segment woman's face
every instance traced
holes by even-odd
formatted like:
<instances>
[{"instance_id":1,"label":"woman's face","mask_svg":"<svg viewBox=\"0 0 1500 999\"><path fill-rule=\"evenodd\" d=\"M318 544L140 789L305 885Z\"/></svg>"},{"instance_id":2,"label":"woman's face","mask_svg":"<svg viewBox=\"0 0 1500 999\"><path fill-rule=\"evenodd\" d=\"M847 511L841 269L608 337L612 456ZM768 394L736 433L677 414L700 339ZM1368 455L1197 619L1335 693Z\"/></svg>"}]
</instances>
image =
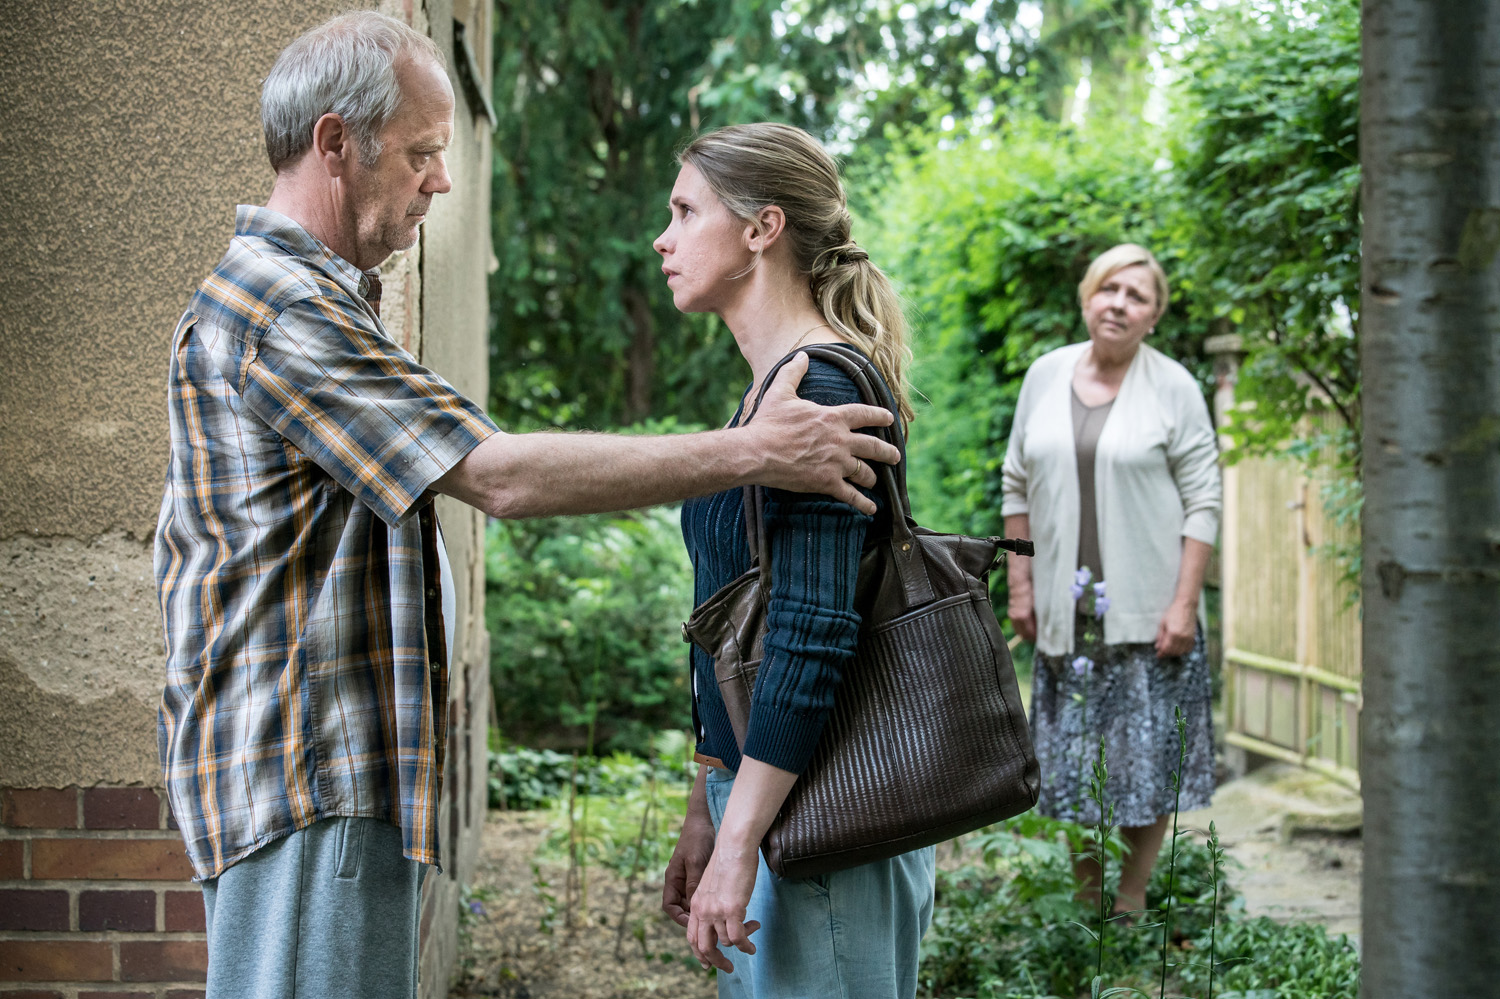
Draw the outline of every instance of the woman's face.
<instances>
[{"instance_id":1,"label":"woman's face","mask_svg":"<svg viewBox=\"0 0 1500 999\"><path fill-rule=\"evenodd\" d=\"M733 279L744 271L753 259L746 240L749 227L732 216L698 170L692 164L683 164L670 197L671 222L652 244L663 259L663 269L676 308L683 312L719 312L741 285Z\"/></svg>"},{"instance_id":2,"label":"woman's face","mask_svg":"<svg viewBox=\"0 0 1500 999\"><path fill-rule=\"evenodd\" d=\"M1095 344L1133 352L1151 330L1159 315L1155 281L1150 270L1142 263L1122 268L1107 276L1084 304L1083 313L1086 327L1091 340Z\"/></svg>"}]
</instances>

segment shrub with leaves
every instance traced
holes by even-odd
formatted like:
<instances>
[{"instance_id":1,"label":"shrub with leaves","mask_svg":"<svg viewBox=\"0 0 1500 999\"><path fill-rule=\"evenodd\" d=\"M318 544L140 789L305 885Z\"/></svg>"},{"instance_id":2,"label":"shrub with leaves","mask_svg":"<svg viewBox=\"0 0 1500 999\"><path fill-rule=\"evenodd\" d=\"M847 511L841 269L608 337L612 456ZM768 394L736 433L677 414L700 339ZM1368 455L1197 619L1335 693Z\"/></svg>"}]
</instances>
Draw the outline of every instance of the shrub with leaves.
<instances>
[{"instance_id":1,"label":"shrub with leaves","mask_svg":"<svg viewBox=\"0 0 1500 999\"><path fill-rule=\"evenodd\" d=\"M674 729L656 733L651 740L652 757L646 759L621 751L602 758L570 755L550 750L513 746L491 751L489 758L489 807L525 810L549 808L569 797L570 780L579 795L617 797L637 791L654 780L665 786L691 785L694 772L683 763L688 757L687 734Z\"/></svg>"},{"instance_id":2,"label":"shrub with leaves","mask_svg":"<svg viewBox=\"0 0 1500 999\"><path fill-rule=\"evenodd\" d=\"M1215 943L1217 969L1215 975L1216 994L1226 999L1235 993L1267 999L1357 999L1360 963L1357 948L1343 934L1333 938L1321 925L1302 923L1280 923L1263 916L1226 921L1219 929ZM1194 941L1197 957L1177 970L1184 985L1194 986L1208 982L1207 955L1211 952L1206 932Z\"/></svg>"},{"instance_id":3,"label":"shrub with leaves","mask_svg":"<svg viewBox=\"0 0 1500 999\"><path fill-rule=\"evenodd\" d=\"M488 529L486 619L491 638L491 677L500 730L510 741L561 748L649 751L651 734L660 729L688 728L690 708L686 654L679 627L692 608L691 571L682 543L676 509L660 508L629 515L492 522Z\"/></svg>"},{"instance_id":4,"label":"shrub with leaves","mask_svg":"<svg viewBox=\"0 0 1500 999\"><path fill-rule=\"evenodd\" d=\"M1073 871L1073 857L1094 848L1088 826L1046 818L1033 811L969 837L965 848L978 852L981 862L939 874L933 922L923 940L920 979L925 995L994 997L1070 995L1093 975L1097 944L1088 927L1098 922L1094 908L1075 899L1079 887ZM1118 871L1124 843L1116 833L1104 846L1113 872Z\"/></svg>"}]
</instances>

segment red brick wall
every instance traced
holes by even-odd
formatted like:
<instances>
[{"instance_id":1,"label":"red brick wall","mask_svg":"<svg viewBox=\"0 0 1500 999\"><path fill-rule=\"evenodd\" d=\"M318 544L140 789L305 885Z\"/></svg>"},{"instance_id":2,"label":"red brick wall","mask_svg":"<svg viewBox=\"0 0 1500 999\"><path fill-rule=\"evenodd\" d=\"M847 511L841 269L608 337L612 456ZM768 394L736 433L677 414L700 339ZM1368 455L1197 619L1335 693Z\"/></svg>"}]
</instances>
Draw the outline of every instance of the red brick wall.
<instances>
[{"instance_id":1,"label":"red brick wall","mask_svg":"<svg viewBox=\"0 0 1500 999\"><path fill-rule=\"evenodd\" d=\"M136 787L93 787L53 789L0 788L0 999L201 999L206 966L203 902L200 889L190 882L192 871L161 795L155 789Z\"/></svg>"}]
</instances>

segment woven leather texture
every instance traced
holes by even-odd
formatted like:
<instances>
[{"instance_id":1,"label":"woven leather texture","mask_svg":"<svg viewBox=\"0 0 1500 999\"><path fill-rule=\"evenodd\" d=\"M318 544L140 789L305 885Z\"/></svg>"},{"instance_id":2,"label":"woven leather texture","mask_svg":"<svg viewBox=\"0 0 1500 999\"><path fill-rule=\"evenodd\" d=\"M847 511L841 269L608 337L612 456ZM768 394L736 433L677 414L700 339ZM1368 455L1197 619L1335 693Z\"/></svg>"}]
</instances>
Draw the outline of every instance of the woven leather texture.
<instances>
[{"instance_id":1,"label":"woven leather texture","mask_svg":"<svg viewBox=\"0 0 1500 999\"><path fill-rule=\"evenodd\" d=\"M806 877L885 858L940 841L1023 812L1035 804L1041 779L1011 659L989 600L987 575L997 559L999 539L940 534L917 527L906 514L905 475L884 475L898 529L869 548L861 559L855 604L864 621L853 663L844 672L827 725L807 770L799 777L761 846L769 867L783 877ZM683 632L714 658L717 678L737 741L743 747L764 631L767 575L758 564L699 605ZM885 404L866 382L866 401ZM765 539L756 523L751 536Z\"/></svg>"}]
</instances>

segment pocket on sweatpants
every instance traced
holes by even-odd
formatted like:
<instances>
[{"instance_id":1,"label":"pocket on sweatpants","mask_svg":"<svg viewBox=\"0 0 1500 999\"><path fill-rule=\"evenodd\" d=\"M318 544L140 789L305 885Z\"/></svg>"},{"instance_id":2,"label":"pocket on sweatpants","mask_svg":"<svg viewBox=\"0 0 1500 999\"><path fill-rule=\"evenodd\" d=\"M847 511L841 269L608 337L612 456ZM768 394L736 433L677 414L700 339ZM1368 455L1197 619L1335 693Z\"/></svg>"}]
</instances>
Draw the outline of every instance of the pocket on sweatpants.
<instances>
[{"instance_id":1,"label":"pocket on sweatpants","mask_svg":"<svg viewBox=\"0 0 1500 999\"><path fill-rule=\"evenodd\" d=\"M337 861L335 867L335 879L353 879L358 877L362 848L363 834L368 821L345 818L333 819L339 824Z\"/></svg>"}]
</instances>

